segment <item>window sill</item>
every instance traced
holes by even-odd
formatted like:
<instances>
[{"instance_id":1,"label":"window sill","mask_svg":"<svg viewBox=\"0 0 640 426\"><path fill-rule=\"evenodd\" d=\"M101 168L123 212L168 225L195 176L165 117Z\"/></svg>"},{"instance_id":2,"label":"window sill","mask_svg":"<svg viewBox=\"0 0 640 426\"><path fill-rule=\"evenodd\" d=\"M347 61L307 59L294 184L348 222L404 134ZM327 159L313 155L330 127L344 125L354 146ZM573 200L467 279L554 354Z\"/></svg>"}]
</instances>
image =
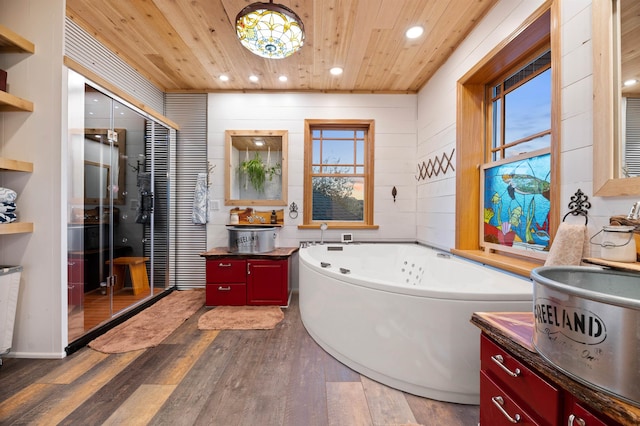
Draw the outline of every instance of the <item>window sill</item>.
<instances>
[{"instance_id":1,"label":"window sill","mask_svg":"<svg viewBox=\"0 0 640 426\"><path fill-rule=\"evenodd\" d=\"M543 261L539 261L534 259L526 259L519 257L502 253L490 252L486 252L482 250L465 250L451 249L451 252L456 255L462 257L478 262L529 278L532 270L543 265Z\"/></svg>"},{"instance_id":2,"label":"window sill","mask_svg":"<svg viewBox=\"0 0 640 426\"><path fill-rule=\"evenodd\" d=\"M378 225L355 224L351 224L337 223L339 224L330 223L328 229L370 229L375 230L380 229ZM298 225L298 229L320 229L320 223L315 224Z\"/></svg>"}]
</instances>

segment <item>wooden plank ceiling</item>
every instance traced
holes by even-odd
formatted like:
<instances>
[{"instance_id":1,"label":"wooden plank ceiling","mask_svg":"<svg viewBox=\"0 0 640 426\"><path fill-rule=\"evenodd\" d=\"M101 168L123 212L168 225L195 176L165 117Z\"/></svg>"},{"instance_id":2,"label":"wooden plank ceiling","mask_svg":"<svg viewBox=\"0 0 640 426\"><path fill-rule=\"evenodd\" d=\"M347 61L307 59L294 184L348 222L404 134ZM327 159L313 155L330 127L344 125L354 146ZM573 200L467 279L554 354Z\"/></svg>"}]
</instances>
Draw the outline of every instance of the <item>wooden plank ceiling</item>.
<instances>
[{"instance_id":1,"label":"wooden plank ceiling","mask_svg":"<svg viewBox=\"0 0 640 426\"><path fill-rule=\"evenodd\" d=\"M420 89L498 0L276 0L294 11L303 19L306 35L304 47L292 56L278 60L261 58L252 54L241 45L235 34L235 17L240 10L253 1L246 0L66 0L68 16L165 92L254 91L258 90L384 93L414 93ZM405 30L416 23L425 27L425 33L415 41L404 37ZM341 76L332 76L328 70L336 65L345 69ZM261 79L255 84L247 79L253 73ZM221 74L227 74L231 80L224 82L218 79ZM289 80L283 83L277 78L285 74Z\"/></svg>"}]
</instances>

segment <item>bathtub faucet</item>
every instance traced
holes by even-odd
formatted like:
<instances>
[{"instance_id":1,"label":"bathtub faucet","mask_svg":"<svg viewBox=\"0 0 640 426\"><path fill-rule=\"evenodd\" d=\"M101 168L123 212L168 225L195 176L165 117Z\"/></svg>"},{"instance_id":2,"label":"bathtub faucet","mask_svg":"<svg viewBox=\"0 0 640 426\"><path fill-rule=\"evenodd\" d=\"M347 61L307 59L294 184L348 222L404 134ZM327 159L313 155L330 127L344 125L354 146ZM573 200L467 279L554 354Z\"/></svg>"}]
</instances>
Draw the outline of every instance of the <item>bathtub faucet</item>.
<instances>
[{"instance_id":1,"label":"bathtub faucet","mask_svg":"<svg viewBox=\"0 0 640 426\"><path fill-rule=\"evenodd\" d=\"M324 244L323 240L323 236L324 232L328 227L327 223L322 223L320 226L321 231L321 235L320 244Z\"/></svg>"}]
</instances>

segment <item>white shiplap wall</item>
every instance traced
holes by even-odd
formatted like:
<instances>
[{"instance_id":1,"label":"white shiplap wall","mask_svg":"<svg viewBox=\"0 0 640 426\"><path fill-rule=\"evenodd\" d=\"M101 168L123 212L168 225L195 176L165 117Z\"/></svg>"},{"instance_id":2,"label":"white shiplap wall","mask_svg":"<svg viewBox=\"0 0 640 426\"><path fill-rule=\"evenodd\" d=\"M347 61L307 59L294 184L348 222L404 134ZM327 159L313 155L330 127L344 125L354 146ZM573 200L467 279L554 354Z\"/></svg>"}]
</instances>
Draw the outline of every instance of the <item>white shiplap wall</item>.
<instances>
[{"instance_id":1,"label":"white shiplap wall","mask_svg":"<svg viewBox=\"0 0 640 426\"><path fill-rule=\"evenodd\" d=\"M277 244L281 246L297 246L302 240L320 240L320 230L300 230L296 227L302 223L303 197L304 119L375 119L375 195L374 218L379 230L353 231L355 241L376 240L415 240L415 226L416 114L417 108L415 95L324 94L316 93L250 94L226 93L222 94L209 94L208 105L208 154L210 162L216 165L211 194L211 200L220 200L221 210L212 212L212 220L208 227L208 247L227 246L226 225L230 206L224 206L224 130L257 130L280 129L289 131L289 142L288 165L289 169L288 202L295 202L299 208L298 219L290 219L285 207L285 226L279 233ZM325 234L325 240L339 240L342 232L329 230ZM393 186L397 187L398 195L395 204L391 193Z\"/></svg>"},{"instance_id":2,"label":"white shiplap wall","mask_svg":"<svg viewBox=\"0 0 640 426\"><path fill-rule=\"evenodd\" d=\"M570 197L579 188L589 196L592 206L589 212L589 234L592 235L608 222L608 216L627 213L634 200L627 197L602 198L592 196L592 148L593 140L591 12L591 2L582 0L563 0L561 4L562 109L561 132L561 214L566 213ZM490 51L511 33L544 2L540 0L502 0L488 14L474 31L465 40L418 95L418 159L422 161L442 151L449 152L455 147L456 106L456 82L461 77ZM446 177L432 179L418 185L417 194L417 241L447 249L453 247L455 242L455 173L447 173ZM592 245L592 254L597 255L597 247Z\"/></svg>"}]
</instances>

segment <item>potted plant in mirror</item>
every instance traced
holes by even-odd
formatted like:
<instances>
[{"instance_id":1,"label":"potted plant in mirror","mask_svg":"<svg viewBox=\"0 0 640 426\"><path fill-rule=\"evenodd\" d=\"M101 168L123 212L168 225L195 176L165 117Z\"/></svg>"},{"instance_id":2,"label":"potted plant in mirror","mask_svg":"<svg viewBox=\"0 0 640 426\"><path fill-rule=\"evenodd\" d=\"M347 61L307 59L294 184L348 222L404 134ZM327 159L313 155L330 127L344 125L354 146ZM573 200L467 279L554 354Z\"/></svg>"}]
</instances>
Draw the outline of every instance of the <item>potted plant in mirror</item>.
<instances>
[{"instance_id":1,"label":"potted plant in mirror","mask_svg":"<svg viewBox=\"0 0 640 426\"><path fill-rule=\"evenodd\" d=\"M266 176L266 172L264 164L260 155L257 151L255 155L252 159L241 162L240 168L240 172L245 174L248 180L256 191L260 192L260 193L264 191L264 185Z\"/></svg>"},{"instance_id":2,"label":"potted plant in mirror","mask_svg":"<svg viewBox=\"0 0 640 426\"><path fill-rule=\"evenodd\" d=\"M268 167L266 168L266 172L269 176L269 180L271 181L272 180L274 175L280 175L281 173L281 165L278 163L276 163L275 166Z\"/></svg>"}]
</instances>

